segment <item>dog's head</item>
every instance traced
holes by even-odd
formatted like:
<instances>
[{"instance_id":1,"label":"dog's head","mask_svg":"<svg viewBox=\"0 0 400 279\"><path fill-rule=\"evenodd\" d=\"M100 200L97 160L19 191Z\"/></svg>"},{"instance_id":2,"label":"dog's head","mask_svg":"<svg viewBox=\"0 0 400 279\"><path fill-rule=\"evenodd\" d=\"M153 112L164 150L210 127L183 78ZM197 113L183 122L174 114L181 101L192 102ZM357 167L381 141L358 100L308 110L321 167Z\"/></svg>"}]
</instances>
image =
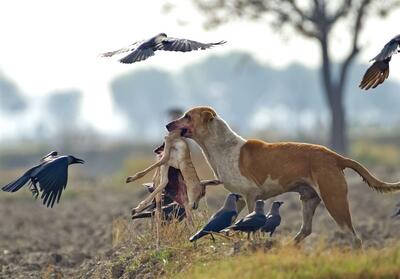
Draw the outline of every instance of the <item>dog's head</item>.
<instances>
[{"instance_id":1,"label":"dog's head","mask_svg":"<svg viewBox=\"0 0 400 279\"><path fill-rule=\"evenodd\" d=\"M166 125L167 130L170 132L177 130L180 130L181 136L189 138L197 139L201 139L208 135L209 130L209 126L216 117L217 115L213 109L209 107L197 107L189 110L179 119L173 121Z\"/></svg>"}]
</instances>

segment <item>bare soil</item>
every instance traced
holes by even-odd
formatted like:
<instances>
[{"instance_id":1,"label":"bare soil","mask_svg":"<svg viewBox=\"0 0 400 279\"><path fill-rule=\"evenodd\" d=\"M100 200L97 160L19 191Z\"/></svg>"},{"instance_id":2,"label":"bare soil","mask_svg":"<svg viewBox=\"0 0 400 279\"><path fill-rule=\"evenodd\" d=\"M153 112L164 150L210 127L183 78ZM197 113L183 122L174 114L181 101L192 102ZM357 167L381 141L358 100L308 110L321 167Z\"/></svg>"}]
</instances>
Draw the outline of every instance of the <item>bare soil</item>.
<instances>
[{"instance_id":1,"label":"bare soil","mask_svg":"<svg viewBox=\"0 0 400 279\"><path fill-rule=\"evenodd\" d=\"M113 265L110 272L106 265L120 254L124 247L112 248L113 219L122 218L129 221L130 208L146 193L141 190L119 189L115 187L98 187L94 184L81 187L79 192L66 193L59 204L52 209L47 209L38 201L32 200L28 193L15 195L0 192L0 212L1 216L0 237L0 278L113 278L126 277L122 266L120 270L117 265ZM364 242L364 246L383 247L400 238L400 219L390 218L400 197L399 195L379 194L373 191L357 176L349 173L347 175L349 185L349 197L354 225ZM322 203L317 209L314 225L314 232L306 241L306 246L325 238L331 245L349 245L350 241L329 216ZM282 223L277 232L277 236L294 236L301 224L301 204L297 194L285 194L275 199L285 201L281 211ZM207 194L207 202L203 201L200 207L208 208L209 215L220 205L226 192L220 189L211 189ZM378 177L393 181L400 178L400 174L384 170L374 170ZM141 278L152 278L160 276L156 269L146 269L134 276ZM149 221L137 221L133 227L133 233L141 234L148 226ZM138 256L143 248L139 246L131 248ZM267 201L268 208L272 201Z\"/></svg>"}]
</instances>

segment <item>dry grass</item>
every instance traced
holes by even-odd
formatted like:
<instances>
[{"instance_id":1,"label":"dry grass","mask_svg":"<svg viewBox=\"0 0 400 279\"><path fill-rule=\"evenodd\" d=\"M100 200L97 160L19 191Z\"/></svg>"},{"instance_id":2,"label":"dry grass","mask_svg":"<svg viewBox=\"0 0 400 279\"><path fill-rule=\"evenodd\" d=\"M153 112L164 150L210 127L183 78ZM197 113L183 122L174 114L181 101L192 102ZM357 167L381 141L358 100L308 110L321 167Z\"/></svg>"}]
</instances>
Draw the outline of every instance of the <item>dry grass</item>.
<instances>
[{"instance_id":1,"label":"dry grass","mask_svg":"<svg viewBox=\"0 0 400 279\"><path fill-rule=\"evenodd\" d=\"M107 264L111 278L116 270L127 276L126 278L141 277L145 274L151 274L156 277L171 278L232 278L236 277L243 278L294 278L400 278L400 247L399 242L382 249L370 248L363 250L353 250L349 248L329 247L323 242L297 247L286 237L279 237L271 240L264 238L255 242L250 242L243 240L231 240L224 238L217 238L216 244L205 237L199 241L196 247L187 240L194 229L189 229L185 223L175 223L163 227L161 231L161 247L157 250L155 246L154 230L150 227L146 229L146 233L139 234L131 224L118 220L115 224L123 229L125 241L119 244L117 251L119 251L118 257L111 257ZM199 226L204 220L204 214L197 219Z\"/></svg>"}]
</instances>

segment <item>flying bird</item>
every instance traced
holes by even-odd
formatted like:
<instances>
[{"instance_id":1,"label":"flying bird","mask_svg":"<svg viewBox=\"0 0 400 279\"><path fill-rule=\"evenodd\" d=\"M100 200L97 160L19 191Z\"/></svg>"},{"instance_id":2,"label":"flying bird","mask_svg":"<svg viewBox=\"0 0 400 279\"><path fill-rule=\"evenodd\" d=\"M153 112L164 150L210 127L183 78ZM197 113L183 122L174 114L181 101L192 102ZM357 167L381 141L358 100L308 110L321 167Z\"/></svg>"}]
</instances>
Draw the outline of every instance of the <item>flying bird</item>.
<instances>
[{"instance_id":1,"label":"flying bird","mask_svg":"<svg viewBox=\"0 0 400 279\"><path fill-rule=\"evenodd\" d=\"M253 233L260 229L265 223L267 218L264 211L264 201L260 200L256 201L255 209L254 211L235 223L231 226L226 229L228 230L232 230L236 231L247 232L248 234L248 239L250 239L250 233L253 232Z\"/></svg>"},{"instance_id":2,"label":"flying bird","mask_svg":"<svg viewBox=\"0 0 400 279\"><path fill-rule=\"evenodd\" d=\"M187 52L200 49L203 50L210 48L217 45L221 45L227 42L226 41L222 41L214 43L203 43L191 40L185 39L181 39L169 37L164 33L161 33L149 39L136 42L125 48L122 48L114 51L106 52L99 55L105 57L110 57L117 54L126 53L130 53L119 60L122 63L129 64L140 61L145 60L155 54L155 51L161 50L168 51L172 51Z\"/></svg>"},{"instance_id":3,"label":"flying bird","mask_svg":"<svg viewBox=\"0 0 400 279\"><path fill-rule=\"evenodd\" d=\"M280 225L281 221L281 217L279 213L279 209L283 202L276 202L278 201L274 202L273 203L270 210L267 214L265 224L260 228L261 232L269 232L271 237L277 227Z\"/></svg>"},{"instance_id":4,"label":"flying bird","mask_svg":"<svg viewBox=\"0 0 400 279\"><path fill-rule=\"evenodd\" d=\"M189 239L191 243L192 242L197 240L206 235L210 234L213 240L215 240L212 234L214 232L219 232L224 229L230 226L236 218L238 214L236 204L239 199L241 199L241 195L230 193L225 200L224 204L209 220L206 225Z\"/></svg>"},{"instance_id":5,"label":"flying bird","mask_svg":"<svg viewBox=\"0 0 400 279\"><path fill-rule=\"evenodd\" d=\"M65 156L58 156L58 152L54 151L40 159L40 164L35 166L27 171L18 179L2 187L2 190L8 192L15 192L17 191L29 182L30 189L35 198L37 198L40 190L41 194L41 199L43 200L43 204L49 207L53 207L55 202L59 203L61 195L67 184L68 176L68 166L72 164L83 164L84 160L75 157L71 155Z\"/></svg>"},{"instance_id":6,"label":"flying bird","mask_svg":"<svg viewBox=\"0 0 400 279\"><path fill-rule=\"evenodd\" d=\"M392 55L396 54L400 52L399 48L400 46L400 34L390 40L384 47L379 54L374 57L369 61L375 61L368 69L364 75L362 80L359 86L362 90L363 89L367 90L371 88L375 88L382 83L388 78L389 74L389 62L391 61Z\"/></svg>"}]
</instances>

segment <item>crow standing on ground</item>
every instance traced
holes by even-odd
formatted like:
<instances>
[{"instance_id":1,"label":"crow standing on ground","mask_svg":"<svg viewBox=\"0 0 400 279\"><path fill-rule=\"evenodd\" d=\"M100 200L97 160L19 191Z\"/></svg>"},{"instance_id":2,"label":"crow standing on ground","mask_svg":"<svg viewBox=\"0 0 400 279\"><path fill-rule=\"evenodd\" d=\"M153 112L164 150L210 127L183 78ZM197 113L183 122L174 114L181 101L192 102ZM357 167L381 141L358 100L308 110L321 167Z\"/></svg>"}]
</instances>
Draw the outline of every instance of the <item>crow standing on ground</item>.
<instances>
[{"instance_id":1,"label":"crow standing on ground","mask_svg":"<svg viewBox=\"0 0 400 279\"><path fill-rule=\"evenodd\" d=\"M212 43L203 43L191 40L185 39L181 39L168 37L165 33L161 33L149 39L136 42L127 47L112 51L101 54L102 57L110 57L119 54L123 53L130 52L128 55L119 60L122 63L129 64L140 61L145 60L155 54L154 52L158 50L171 51L187 52L200 49L202 50L210 48L217 45L221 45L227 42L223 41Z\"/></svg>"},{"instance_id":2,"label":"crow standing on ground","mask_svg":"<svg viewBox=\"0 0 400 279\"><path fill-rule=\"evenodd\" d=\"M250 233L253 232L253 233L260 229L265 223L267 218L265 215L264 208L264 201L260 200L256 201L255 209L254 211L246 216L242 219L238 221L233 225L227 228L227 230L232 230L236 231L247 232L248 234L248 239L250 239Z\"/></svg>"},{"instance_id":3,"label":"crow standing on ground","mask_svg":"<svg viewBox=\"0 0 400 279\"><path fill-rule=\"evenodd\" d=\"M267 213L266 220L265 224L261 227L261 231L267 233L265 232L269 232L271 237L277 227L280 225L281 221L281 217L279 213L279 209L283 202L273 202L272 207L271 205L271 210Z\"/></svg>"},{"instance_id":4,"label":"crow standing on ground","mask_svg":"<svg viewBox=\"0 0 400 279\"><path fill-rule=\"evenodd\" d=\"M213 236L211 232L219 232L224 229L231 225L236 218L238 214L236 204L241 197L239 194L230 193L227 197L225 201L223 206L211 217L206 225L188 240L191 242L195 241L208 234L210 234L214 242L215 240Z\"/></svg>"},{"instance_id":5,"label":"crow standing on ground","mask_svg":"<svg viewBox=\"0 0 400 279\"><path fill-rule=\"evenodd\" d=\"M30 169L26 172L18 179L4 186L1 190L8 192L15 192L22 188L25 184L29 182L30 189L35 198L37 198L39 194L38 183L41 194L41 199L43 200L43 204L49 207L53 207L55 202L59 202L61 195L67 184L68 176L68 166L72 164L83 164L84 160L75 157L71 155L65 156L58 156L58 152L54 151L40 159L40 164Z\"/></svg>"},{"instance_id":6,"label":"crow standing on ground","mask_svg":"<svg viewBox=\"0 0 400 279\"><path fill-rule=\"evenodd\" d=\"M384 47L379 54L369 61L375 61L368 69L364 75L359 87L363 89L367 90L371 88L375 88L382 83L388 78L389 74L389 63L391 60L393 54L399 53L400 39L400 35L397 36L390 40Z\"/></svg>"}]
</instances>

